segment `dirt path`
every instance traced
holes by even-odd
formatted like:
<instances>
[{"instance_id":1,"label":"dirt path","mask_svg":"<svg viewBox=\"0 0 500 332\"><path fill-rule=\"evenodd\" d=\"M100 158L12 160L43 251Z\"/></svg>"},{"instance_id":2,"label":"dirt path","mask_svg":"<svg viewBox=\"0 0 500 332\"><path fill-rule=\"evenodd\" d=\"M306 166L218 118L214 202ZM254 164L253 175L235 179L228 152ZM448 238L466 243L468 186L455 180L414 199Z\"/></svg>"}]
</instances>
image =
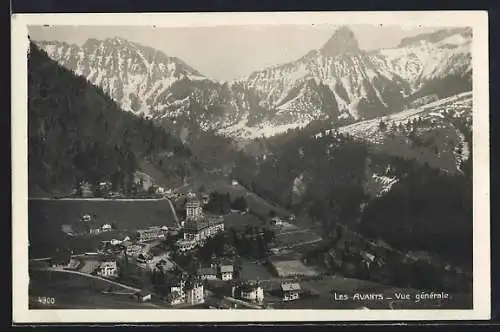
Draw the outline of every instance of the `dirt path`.
<instances>
[{"instance_id":1,"label":"dirt path","mask_svg":"<svg viewBox=\"0 0 500 332\"><path fill-rule=\"evenodd\" d=\"M181 225L178 217L174 206L171 200L169 199L167 199L173 216L174 216L174 219L178 226L180 227Z\"/></svg>"},{"instance_id":2,"label":"dirt path","mask_svg":"<svg viewBox=\"0 0 500 332\"><path fill-rule=\"evenodd\" d=\"M103 281L113 285L117 286L137 292L138 292L142 290L134 287L133 287L117 282L97 276L92 275L85 273L84 273L78 271L66 270L54 268L33 268L33 270L43 271L47 271L64 273L78 275Z\"/></svg>"},{"instance_id":3,"label":"dirt path","mask_svg":"<svg viewBox=\"0 0 500 332\"><path fill-rule=\"evenodd\" d=\"M285 246L277 247L272 249L281 250L286 249L290 249L306 245L311 244L317 243L323 241L323 239L321 238L303 242L301 242Z\"/></svg>"}]
</instances>

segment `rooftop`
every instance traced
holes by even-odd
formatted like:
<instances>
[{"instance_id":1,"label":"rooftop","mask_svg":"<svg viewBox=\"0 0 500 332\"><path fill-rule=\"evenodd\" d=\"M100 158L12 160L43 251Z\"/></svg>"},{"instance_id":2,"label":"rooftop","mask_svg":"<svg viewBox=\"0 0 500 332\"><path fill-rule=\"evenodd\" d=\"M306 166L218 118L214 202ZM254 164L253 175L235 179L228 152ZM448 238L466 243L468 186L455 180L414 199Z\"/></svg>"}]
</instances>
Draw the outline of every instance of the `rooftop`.
<instances>
[{"instance_id":1,"label":"rooftop","mask_svg":"<svg viewBox=\"0 0 500 332\"><path fill-rule=\"evenodd\" d=\"M293 282L295 283L282 283L281 285L281 289L284 291L297 291L301 290L301 287L299 283L297 282Z\"/></svg>"},{"instance_id":2,"label":"rooftop","mask_svg":"<svg viewBox=\"0 0 500 332\"><path fill-rule=\"evenodd\" d=\"M373 254L363 251L362 250L361 254L363 257L371 261L372 261L376 258L375 257Z\"/></svg>"},{"instance_id":3,"label":"rooftop","mask_svg":"<svg viewBox=\"0 0 500 332\"><path fill-rule=\"evenodd\" d=\"M220 268L221 273L224 273L233 272L234 268L233 265L221 265Z\"/></svg>"},{"instance_id":4,"label":"rooftop","mask_svg":"<svg viewBox=\"0 0 500 332\"><path fill-rule=\"evenodd\" d=\"M138 230L136 231L140 234L147 233L160 232L163 230L159 227L151 227L153 228L143 229Z\"/></svg>"},{"instance_id":5,"label":"rooftop","mask_svg":"<svg viewBox=\"0 0 500 332\"><path fill-rule=\"evenodd\" d=\"M151 295L151 293L144 290L142 290L136 293L137 297L138 296L144 297L150 295Z\"/></svg>"},{"instance_id":6,"label":"rooftop","mask_svg":"<svg viewBox=\"0 0 500 332\"><path fill-rule=\"evenodd\" d=\"M105 261L100 264L100 268L110 267L112 268L116 268L116 261Z\"/></svg>"},{"instance_id":7,"label":"rooftop","mask_svg":"<svg viewBox=\"0 0 500 332\"><path fill-rule=\"evenodd\" d=\"M189 198L186 204L186 207L199 207L201 204L200 200L199 200L195 198L191 198L190 200Z\"/></svg>"}]
</instances>

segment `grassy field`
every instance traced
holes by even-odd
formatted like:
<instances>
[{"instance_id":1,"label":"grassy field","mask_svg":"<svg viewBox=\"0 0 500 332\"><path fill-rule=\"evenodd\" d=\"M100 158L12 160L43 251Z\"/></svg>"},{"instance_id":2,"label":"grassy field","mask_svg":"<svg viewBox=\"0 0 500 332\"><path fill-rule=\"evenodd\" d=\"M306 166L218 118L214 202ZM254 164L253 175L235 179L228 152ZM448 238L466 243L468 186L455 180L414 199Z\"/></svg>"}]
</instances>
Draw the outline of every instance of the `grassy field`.
<instances>
[{"instance_id":1,"label":"grassy field","mask_svg":"<svg viewBox=\"0 0 500 332\"><path fill-rule=\"evenodd\" d=\"M258 262L254 262L245 260L242 262L241 277L242 280L263 280L270 279L274 278L274 277L266 266L264 266Z\"/></svg>"},{"instance_id":2,"label":"grassy field","mask_svg":"<svg viewBox=\"0 0 500 332\"><path fill-rule=\"evenodd\" d=\"M228 216L224 218L228 220L226 227L238 226L248 223L252 225L260 223L259 218L264 221L268 221L270 211L274 211L279 216L286 218L290 215L289 211L273 203L268 201L238 184L233 186L231 179L218 175L206 173L194 174L189 180L187 185L178 190L182 192L197 191L202 184L207 192L216 191L220 193L229 193L231 201L239 197L244 197L251 212L258 219L253 219L250 217L241 218L237 216ZM302 216L297 216L297 218L293 223L300 228L310 228L314 227L311 220Z\"/></svg>"},{"instance_id":3,"label":"grassy field","mask_svg":"<svg viewBox=\"0 0 500 332\"><path fill-rule=\"evenodd\" d=\"M89 214L95 216L95 222L99 224L111 223L115 223L119 229L137 229L143 227L159 225L175 226L175 220L167 200L148 201L142 200L131 201L107 200L29 200L29 210L30 222L36 222L40 219L45 219L58 225L66 224L73 225L80 223L80 218L85 214Z\"/></svg>"},{"instance_id":4,"label":"grassy field","mask_svg":"<svg viewBox=\"0 0 500 332\"><path fill-rule=\"evenodd\" d=\"M284 209L268 202L257 195L249 191L244 187L240 185L232 185L232 182L230 178L226 178L219 175L203 173L193 175L193 177L189 179L188 185L182 188L181 192L187 192L190 190L197 191L202 184L207 192L216 191L220 193L229 193L231 200L233 200L239 197L245 197L249 208L251 210L258 215L267 216L270 210L275 211L277 215L288 216L289 213Z\"/></svg>"},{"instance_id":5,"label":"grassy field","mask_svg":"<svg viewBox=\"0 0 500 332\"><path fill-rule=\"evenodd\" d=\"M284 278L291 277L295 275L310 276L317 276L319 273L315 270L305 265L301 262L297 260L289 260L285 261L278 261L272 262L279 276Z\"/></svg>"},{"instance_id":6,"label":"grassy field","mask_svg":"<svg viewBox=\"0 0 500 332\"><path fill-rule=\"evenodd\" d=\"M285 232L279 233L278 231L276 234L276 238L274 241L274 246L272 247L279 248L284 248L288 247L292 248L298 246L302 244L306 244L315 241L320 241L321 239L319 236L308 230L302 230L304 231L290 232L289 233Z\"/></svg>"},{"instance_id":7,"label":"grassy field","mask_svg":"<svg viewBox=\"0 0 500 332\"><path fill-rule=\"evenodd\" d=\"M311 295L294 301L286 302L281 302L280 298L275 295L270 294L266 299L272 302L274 308L279 309L360 309L364 307L372 309L470 309L472 305L472 294L450 294L450 298L446 300L429 299L427 300L416 300L416 294L422 293L416 290L396 288L367 281L333 276L335 277L325 277L315 280L304 280L300 282L303 290ZM382 300L374 299L359 299L339 300L339 294L346 294L352 297L356 293L361 295L376 294L382 294L384 298ZM395 293L410 294L410 300L396 300ZM268 290L271 286L274 290L279 286L277 282L273 281L265 285ZM336 299L334 293L338 293Z\"/></svg>"},{"instance_id":8,"label":"grassy field","mask_svg":"<svg viewBox=\"0 0 500 332\"><path fill-rule=\"evenodd\" d=\"M418 301L415 296L422 292L412 289L394 287L363 280L334 276L332 277L325 277L318 280L310 280L301 282L302 287L309 290L313 293L322 295L333 294L333 292L340 293L353 294L357 292L361 294L382 294L385 299L380 301L368 300L360 300L354 302L371 308L386 308L391 301L394 308L435 308L439 306L446 308L464 309L471 308L472 302L472 294L450 294L450 299L446 300L427 299ZM412 300L397 300L395 293L409 294Z\"/></svg>"},{"instance_id":9,"label":"grassy field","mask_svg":"<svg viewBox=\"0 0 500 332\"><path fill-rule=\"evenodd\" d=\"M102 281L75 275L66 275L62 273L52 273L50 280L44 272L30 272L30 278L29 305L30 309L135 309L150 309L157 306L145 303L139 303L130 296L131 291L123 289L117 286L109 286L109 284ZM55 303L50 305L42 304L36 300L40 297L51 297L55 299ZM120 294L103 294L102 291L113 291Z\"/></svg>"},{"instance_id":10,"label":"grassy field","mask_svg":"<svg viewBox=\"0 0 500 332\"><path fill-rule=\"evenodd\" d=\"M31 248L32 257L43 257L52 255L56 248L76 248L80 250L94 250L102 240L120 239L139 228L157 225L175 226L176 222L167 200L149 201L128 201L124 202L107 200L100 201L94 200L29 200L28 211L29 239ZM97 227L106 223L117 225L117 231L101 234L95 237L71 238L61 231L61 225L70 225L74 228L81 227L80 218L85 214L89 214L95 217L93 224Z\"/></svg>"}]
</instances>

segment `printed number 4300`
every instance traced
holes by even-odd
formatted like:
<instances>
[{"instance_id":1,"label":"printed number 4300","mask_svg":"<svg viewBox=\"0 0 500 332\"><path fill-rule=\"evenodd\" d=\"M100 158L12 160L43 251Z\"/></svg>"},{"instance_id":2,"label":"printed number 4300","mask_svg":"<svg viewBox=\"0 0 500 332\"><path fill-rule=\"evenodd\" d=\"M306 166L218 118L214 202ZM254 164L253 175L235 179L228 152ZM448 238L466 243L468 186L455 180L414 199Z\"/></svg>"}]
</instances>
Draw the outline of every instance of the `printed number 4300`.
<instances>
[{"instance_id":1,"label":"printed number 4300","mask_svg":"<svg viewBox=\"0 0 500 332\"><path fill-rule=\"evenodd\" d=\"M37 300L40 304L49 305L54 305L55 303L55 298L53 297L38 297Z\"/></svg>"}]
</instances>

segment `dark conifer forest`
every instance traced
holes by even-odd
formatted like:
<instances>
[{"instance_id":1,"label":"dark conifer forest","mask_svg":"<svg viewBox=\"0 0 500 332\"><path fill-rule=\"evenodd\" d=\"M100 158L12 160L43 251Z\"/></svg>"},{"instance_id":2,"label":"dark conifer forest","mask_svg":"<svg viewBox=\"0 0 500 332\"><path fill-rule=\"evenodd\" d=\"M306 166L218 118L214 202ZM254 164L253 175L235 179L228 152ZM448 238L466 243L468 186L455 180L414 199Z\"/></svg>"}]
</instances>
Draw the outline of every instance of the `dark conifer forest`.
<instances>
[{"instance_id":1,"label":"dark conifer forest","mask_svg":"<svg viewBox=\"0 0 500 332\"><path fill-rule=\"evenodd\" d=\"M297 214L305 215L321 224L326 234L333 234L337 224L345 225L369 239L382 239L402 251L425 251L436 254L445 261L463 266L472 267L472 254L470 250L472 243L472 163L470 159L462 166L463 173L450 173L414 160L371 150L367 144L348 135L336 134L317 138L299 133L284 135L279 149L270 149L265 158L261 157L254 158L242 153L238 156L233 175L242 184L263 197L291 209ZM389 165L391 170L389 175L400 179L387 194L379 197L369 194L368 183L374 173L383 174Z\"/></svg>"}]
</instances>

